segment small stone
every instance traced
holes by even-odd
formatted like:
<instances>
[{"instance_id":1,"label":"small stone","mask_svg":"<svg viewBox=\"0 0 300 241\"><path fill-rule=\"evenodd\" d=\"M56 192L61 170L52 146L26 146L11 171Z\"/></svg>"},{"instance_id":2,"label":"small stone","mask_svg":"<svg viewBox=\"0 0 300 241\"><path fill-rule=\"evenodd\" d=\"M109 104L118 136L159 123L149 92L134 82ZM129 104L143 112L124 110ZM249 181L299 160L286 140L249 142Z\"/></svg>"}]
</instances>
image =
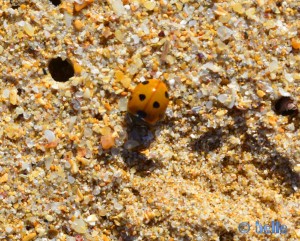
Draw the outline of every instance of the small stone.
<instances>
[{"instance_id":1,"label":"small stone","mask_svg":"<svg viewBox=\"0 0 300 241\"><path fill-rule=\"evenodd\" d=\"M45 218L48 222L52 222L54 219L54 217L48 214L48 215L45 216Z\"/></svg>"},{"instance_id":2,"label":"small stone","mask_svg":"<svg viewBox=\"0 0 300 241\"><path fill-rule=\"evenodd\" d=\"M140 144L138 141L134 140L129 140L124 144L124 148L128 150L131 150L141 145Z\"/></svg>"},{"instance_id":3,"label":"small stone","mask_svg":"<svg viewBox=\"0 0 300 241\"><path fill-rule=\"evenodd\" d=\"M80 20L76 19L73 23L74 26L77 31L81 31L82 30L84 26L82 22Z\"/></svg>"},{"instance_id":4,"label":"small stone","mask_svg":"<svg viewBox=\"0 0 300 241\"><path fill-rule=\"evenodd\" d=\"M5 99L7 99L10 95L10 90L8 89L4 89L2 93L2 97Z\"/></svg>"},{"instance_id":5,"label":"small stone","mask_svg":"<svg viewBox=\"0 0 300 241\"><path fill-rule=\"evenodd\" d=\"M291 94L282 88L280 87L279 86L278 91L281 96L286 96L287 97L291 96Z\"/></svg>"},{"instance_id":6,"label":"small stone","mask_svg":"<svg viewBox=\"0 0 300 241\"><path fill-rule=\"evenodd\" d=\"M217 15L222 16L226 15L229 13L220 6L218 6L214 11Z\"/></svg>"},{"instance_id":7,"label":"small stone","mask_svg":"<svg viewBox=\"0 0 300 241\"><path fill-rule=\"evenodd\" d=\"M223 26L222 26L218 28L217 33L221 40L223 41L229 39L233 33L233 31L227 27Z\"/></svg>"},{"instance_id":8,"label":"small stone","mask_svg":"<svg viewBox=\"0 0 300 241\"><path fill-rule=\"evenodd\" d=\"M75 182L75 178L71 177L73 176L68 176L68 181L71 185L72 184Z\"/></svg>"},{"instance_id":9,"label":"small stone","mask_svg":"<svg viewBox=\"0 0 300 241\"><path fill-rule=\"evenodd\" d=\"M219 72L223 71L222 70L221 67L218 66L211 62L209 62L205 64L201 67L204 69L208 69L216 73Z\"/></svg>"},{"instance_id":10,"label":"small stone","mask_svg":"<svg viewBox=\"0 0 300 241\"><path fill-rule=\"evenodd\" d=\"M34 233L30 233L22 238L22 241L30 241L34 239L37 235L36 232L32 232Z\"/></svg>"},{"instance_id":11,"label":"small stone","mask_svg":"<svg viewBox=\"0 0 300 241\"><path fill-rule=\"evenodd\" d=\"M113 10L116 14L120 16L124 14L126 12L122 1L120 0L110 0L111 5Z\"/></svg>"},{"instance_id":12,"label":"small stone","mask_svg":"<svg viewBox=\"0 0 300 241\"><path fill-rule=\"evenodd\" d=\"M112 137L112 133L102 136L101 137L101 144L103 149L106 150L111 148L115 145L115 141L113 135Z\"/></svg>"},{"instance_id":13,"label":"small stone","mask_svg":"<svg viewBox=\"0 0 300 241\"><path fill-rule=\"evenodd\" d=\"M233 11L234 11L239 14L243 14L245 11L245 10L241 4L242 3L237 3L232 6Z\"/></svg>"},{"instance_id":14,"label":"small stone","mask_svg":"<svg viewBox=\"0 0 300 241\"><path fill-rule=\"evenodd\" d=\"M11 233L13 230L13 228L9 226L5 228L5 230L7 233Z\"/></svg>"},{"instance_id":15,"label":"small stone","mask_svg":"<svg viewBox=\"0 0 300 241\"><path fill-rule=\"evenodd\" d=\"M292 39L291 44L294 49L300 49L300 40L298 39Z\"/></svg>"},{"instance_id":16,"label":"small stone","mask_svg":"<svg viewBox=\"0 0 300 241\"><path fill-rule=\"evenodd\" d=\"M181 11L183 7L183 4L179 2L176 2L175 4L177 8L177 9Z\"/></svg>"},{"instance_id":17,"label":"small stone","mask_svg":"<svg viewBox=\"0 0 300 241\"><path fill-rule=\"evenodd\" d=\"M115 73L115 77L116 81L120 82L124 77L125 76L123 72L119 70L118 69Z\"/></svg>"},{"instance_id":18,"label":"small stone","mask_svg":"<svg viewBox=\"0 0 300 241\"><path fill-rule=\"evenodd\" d=\"M71 228L76 232L82 234L86 233L88 229L86 224L83 219L75 219L74 222L71 223Z\"/></svg>"},{"instance_id":19,"label":"small stone","mask_svg":"<svg viewBox=\"0 0 300 241\"><path fill-rule=\"evenodd\" d=\"M26 22L25 21L23 28L26 34L30 36L33 36L34 34L34 27L30 24Z\"/></svg>"},{"instance_id":20,"label":"small stone","mask_svg":"<svg viewBox=\"0 0 300 241\"><path fill-rule=\"evenodd\" d=\"M73 9L74 9L72 4L71 2L63 1L64 2L60 3L60 9L65 10L63 11L71 15L73 14ZM82 2L82 0L74 0L77 1ZM53 0L50 2L54 2Z\"/></svg>"},{"instance_id":21,"label":"small stone","mask_svg":"<svg viewBox=\"0 0 300 241\"><path fill-rule=\"evenodd\" d=\"M86 88L83 95L83 98L88 99L92 98L91 97L91 92L89 88Z\"/></svg>"},{"instance_id":22,"label":"small stone","mask_svg":"<svg viewBox=\"0 0 300 241\"><path fill-rule=\"evenodd\" d=\"M300 80L300 73L293 73L293 78L296 80Z\"/></svg>"},{"instance_id":23,"label":"small stone","mask_svg":"<svg viewBox=\"0 0 300 241\"><path fill-rule=\"evenodd\" d=\"M294 166L294 170L295 172L300 174L300 164L296 164L298 165ZM300 229L299 231L299 239L300 237Z\"/></svg>"},{"instance_id":24,"label":"small stone","mask_svg":"<svg viewBox=\"0 0 300 241\"><path fill-rule=\"evenodd\" d=\"M257 90L257 95L261 98L263 98L264 97L266 93L265 92L261 90Z\"/></svg>"},{"instance_id":25,"label":"small stone","mask_svg":"<svg viewBox=\"0 0 300 241\"><path fill-rule=\"evenodd\" d=\"M127 101L128 103L127 98L120 98L118 102L118 106L120 111L126 111L127 109Z\"/></svg>"},{"instance_id":26,"label":"small stone","mask_svg":"<svg viewBox=\"0 0 300 241\"><path fill-rule=\"evenodd\" d=\"M167 55L165 59L165 62L169 64L169 65L173 65L174 64L176 60L175 59L172 55Z\"/></svg>"},{"instance_id":27,"label":"small stone","mask_svg":"<svg viewBox=\"0 0 300 241\"><path fill-rule=\"evenodd\" d=\"M225 103L228 99L229 98L227 94L221 94L217 97L218 101L220 101L221 103Z\"/></svg>"},{"instance_id":28,"label":"small stone","mask_svg":"<svg viewBox=\"0 0 300 241\"><path fill-rule=\"evenodd\" d=\"M112 132L110 127L106 126L106 127L101 128L100 132L102 136L103 135L107 135L111 133Z\"/></svg>"},{"instance_id":29,"label":"small stone","mask_svg":"<svg viewBox=\"0 0 300 241\"><path fill-rule=\"evenodd\" d=\"M76 2L74 2L74 8L76 12L79 12L80 11L87 6L94 2L94 0L82 0L84 1L80 4Z\"/></svg>"},{"instance_id":30,"label":"small stone","mask_svg":"<svg viewBox=\"0 0 300 241\"><path fill-rule=\"evenodd\" d=\"M17 105L17 95L18 97L17 93L17 89L16 88L12 88L14 89L10 90L9 99L10 99L10 103L13 105Z\"/></svg>"},{"instance_id":31,"label":"small stone","mask_svg":"<svg viewBox=\"0 0 300 241\"><path fill-rule=\"evenodd\" d=\"M144 3L144 7L148 10L152 11L155 7L156 6L156 2L152 1L145 1Z\"/></svg>"},{"instance_id":32,"label":"small stone","mask_svg":"<svg viewBox=\"0 0 300 241\"><path fill-rule=\"evenodd\" d=\"M258 6L261 6L265 4L265 0L257 0Z\"/></svg>"},{"instance_id":33,"label":"small stone","mask_svg":"<svg viewBox=\"0 0 300 241\"><path fill-rule=\"evenodd\" d=\"M54 133L50 130L45 130L44 132L44 136L50 144L52 142L56 139L54 138L56 138Z\"/></svg>"},{"instance_id":34,"label":"small stone","mask_svg":"<svg viewBox=\"0 0 300 241\"><path fill-rule=\"evenodd\" d=\"M48 238L51 239L55 238L58 234L59 233L58 230L54 229L50 229L47 234Z\"/></svg>"},{"instance_id":35,"label":"small stone","mask_svg":"<svg viewBox=\"0 0 300 241\"><path fill-rule=\"evenodd\" d=\"M104 27L102 31L102 36L107 39L108 38L113 34L113 33L109 27Z\"/></svg>"},{"instance_id":36,"label":"small stone","mask_svg":"<svg viewBox=\"0 0 300 241\"><path fill-rule=\"evenodd\" d=\"M3 183L8 181L8 173L6 173L0 177L0 183Z\"/></svg>"},{"instance_id":37,"label":"small stone","mask_svg":"<svg viewBox=\"0 0 300 241\"><path fill-rule=\"evenodd\" d=\"M224 24L229 22L231 18L231 16L229 13L225 15L221 15L219 18L220 22L224 23Z\"/></svg>"},{"instance_id":38,"label":"small stone","mask_svg":"<svg viewBox=\"0 0 300 241\"><path fill-rule=\"evenodd\" d=\"M73 66L75 74L79 75L81 73L82 69L81 65L75 62L74 61Z\"/></svg>"},{"instance_id":39,"label":"small stone","mask_svg":"<svg viewBox=\"0 0 300 241\"><path fill-rule=\"evenodd\" d=\"M270 72L275 72L277 69L278 71L279 65L277 60L275 60L271 62L268 69L269 69Z\"/></svg>"},{"instance_id":40,"label":"small stone","mask_svg":"<svg viewBox=\"0 0 300 241\"><path fill-rule=\"evenodd\" d=\"M72 160L69 160L69 162L71 166L71 173L74 174L78 173L79 169L77 163Z\"/></svg>"},{"instance_id":41,"label":"small stone","mask_svg":"<svg viewBox=\"0 0 300 241\"><path fill-rule=\"evenodd\" d=\"M119 204L121 203L115 202L114 204L114 208L117 210L122 210L123 209L123 205Z\"/></svg>"},{"instance_id":42,"label":"small stone","mask_svg":"<svg viewBox=\"0 0 300 241\"><path fill-rule=\"evenodd\" d=\"M131 78L127 77L129 76L123 76L125 77L121 80L121 84L122 84L124 88L129 88L131 83Z\"/></svg>"},{"instance_id":43,"label":"small stone","mask_svg":"<svg viewBox=\"0 0 300 241\"><path fill-rule=\"evenodd\" d=\"M122 43L124 40L124 34L121 30L117 30L116 29L115 34L116 39Z\"/></svg>"},{"instance_id":44,"label":"small stone","mask_svg":"<svg viewBox=\"0 0 300 241\"><path fill-rule=\"evenodd\" d=\"M141 69L143 65L142 59L141 61L140 56L134 56L133 59L132 63L130 63L130 65L128 67L128 71L130 75L134 75L139 72L140 68Z\"/></svg>"},{"instance_id":45,"label":"small stone","mask_svg":"<svg viewBox=\"0 0 300 241\"><path fill-rule=\"evenodd\" d=\"M272 20L267 20L264 24L264 25L266 28L267 29L271 29L275 27L277 26L275 25L277 25L275 20L271 19Z\"/></svg>"},{"instance_id":46,"label":"small stone","mask_svg":"<svg viewBox=\"0 0 300 241\"><path fill-rule=\"evenodd\" d=\"M250 9L246 10L245 14L246 14L248 18L253 18L256 12L256 9L254 8L248 8Z\"/></svg>"},{"instance_id":47,"label":"small stone","mask_svg":"<svg viewBox=\"0 0 300 241\"><path fill-rule=\"evenodd\" d=\"M98 220L97 216L95 214L91 214L93 215L88 216L85 220L87 223L93 226L96 224L94 223L98 221Z\"/></svg>"},{"instance_id":48,"label":"small stone","mask_svg":"<svg viewBox=\"0 0 300 241\"><path fill-rule=\"evenodd\" d=\"M5 129L5 134L6 132L7 137L13 140L17 140L18 139L24 135L24 131L22 127L21 127L17 124L11 124L7 125Z\"/></svg>"}]
</instances>

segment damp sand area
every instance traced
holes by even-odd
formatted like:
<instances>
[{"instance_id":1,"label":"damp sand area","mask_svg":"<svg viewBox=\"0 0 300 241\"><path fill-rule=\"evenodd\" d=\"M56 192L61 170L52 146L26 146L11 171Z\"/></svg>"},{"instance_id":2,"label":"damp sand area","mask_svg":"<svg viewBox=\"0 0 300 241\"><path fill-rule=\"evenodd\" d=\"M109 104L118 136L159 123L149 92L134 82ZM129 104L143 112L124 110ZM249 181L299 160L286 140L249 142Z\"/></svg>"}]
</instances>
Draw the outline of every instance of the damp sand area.
<instances>
[{"instance_id":1,"label":"damp sand area","mask_svg":"<svg viewBox=\"0 0 300 241\"><path fill-rule=\"evenodd\" d=\"M135 0L0 0L0 240L43 241L51 240L64 241L193 241L284 240L295 241L300 239L300 126L298 109L300 101L300 1L253 0L249 1ZM138 125L127 115L127 102L137 84L150 79L159 79L167 85L170 100L164 118L153 126Z\"/></svg>"}]
</instances>

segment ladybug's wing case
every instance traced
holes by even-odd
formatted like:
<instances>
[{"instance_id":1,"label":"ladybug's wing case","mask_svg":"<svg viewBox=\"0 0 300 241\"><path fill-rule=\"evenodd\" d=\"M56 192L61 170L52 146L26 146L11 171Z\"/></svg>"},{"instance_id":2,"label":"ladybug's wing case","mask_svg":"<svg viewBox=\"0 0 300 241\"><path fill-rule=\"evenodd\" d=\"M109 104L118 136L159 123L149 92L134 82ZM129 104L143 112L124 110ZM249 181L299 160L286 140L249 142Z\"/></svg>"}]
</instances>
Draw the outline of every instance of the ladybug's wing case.
<instances>
[{"instance_id":1,"label":"ladybug's wing case","mask_svg":"<svg viewBox=\"0 0 300 241\"><path fill-rule=\"evenodd\" d=\"M168 103L167 89L166 85L162 82L158 80L151 80L139 84L135 89L128 103L128 110L131 114L135 115L140 118L151 124L153 124L160 119L163 115L167 107Z\"/></svg>"},{"instance_id":2,"label":"ladybug's wing case","mask_svg":"<svg viewBox=\"0 0 300 241\"><path fill-rule=\"evenodd\" d=\"M149 94L147 98L147 96L145 93L144 87L143 89L140 83L134 91L131 96L128 103L128 111L132 114L136 116L139 111L144 111L145 108L147 104L147 100L145 99L149 99Z\"/></svg>"},{"instance_id":3,"label":"ladybug's wing case","mask_svg":"<svg viewBox=\"0 0 300 241\"><path fill-rule=\"evenodd\" d=\"M169 100L168 98L167 89L164 83L162 82L160 82L158 86L156 88L155 95L154 93L148 102L146 107L146 111L148 115L145 119L145 120L151 124L153 124L163 117L163 116L168 105Z\"/></svg>"}]
</instances>

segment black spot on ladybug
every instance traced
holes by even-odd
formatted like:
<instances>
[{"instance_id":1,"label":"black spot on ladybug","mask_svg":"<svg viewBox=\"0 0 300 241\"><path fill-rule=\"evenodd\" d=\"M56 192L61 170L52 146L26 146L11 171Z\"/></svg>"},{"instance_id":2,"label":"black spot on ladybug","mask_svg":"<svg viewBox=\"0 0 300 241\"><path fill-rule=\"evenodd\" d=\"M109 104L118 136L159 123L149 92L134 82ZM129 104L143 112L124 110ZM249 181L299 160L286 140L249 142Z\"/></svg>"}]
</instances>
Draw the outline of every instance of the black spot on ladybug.
<instances>
[{"instance_id":1,"label":"black spot on ladybug","mask_svg":"<svg viewBox=\"0 0 300 241\"><path fill-rule=\"evenodd\" d=\"M146 81L142 82L143 85L147 85L149 82L150 81Z\"/></svg>"},{"instance_id":2,"label":"black spot on ladybug","mask_svg":"<svg viewBox=\"0 0 300 241\"><path fill-rule=\"evenodd\" d=\"M143 94L139 94L139 98L141 102L142 101L146 99L146 96Z\"/></svg>"},{"instance_id":3,"label":"black spot on ladybug","mask_svg":"<svg viewBox=\"0 0 300 241\"><path fill-rule=\"evenodd\" d=\"M168 100L169 99L169 95L167 91L165 92L165 96Z\"/></svg>"},{"instance_id":4,"label":"black spot on ladybug","mask_svg":"<svg viewBox=\"0 0 300 241\"><path fill-rule=\"evenodd\" d=\"M140 110L138 111L137 112L137 116L141 118L146 118L147 115L144 111Z\"/></svg>"},{"instance_id":5,"label":"black spot on ladybug","mask_svg":"<svg viewBox=\"0 0 300 241\"><path fill-rule=\"evenodd\" d=\"M160 105L156 100L153 104L153 108L159 108L160 106Z\"/></svg>"},{"instance_id":6,"label":"black spot on ladybug","mask_svg":"<svg viewBox=\"0 0 300 241\"><path fill-rule=\"evenodd\" d=\"M275 112L276 114L281 115L287 116L288 115L294 115L298 113L298 109L296 104L292 98L290 97L281 97L276 101L274 106Z\"/></svg>"}]
</instances>

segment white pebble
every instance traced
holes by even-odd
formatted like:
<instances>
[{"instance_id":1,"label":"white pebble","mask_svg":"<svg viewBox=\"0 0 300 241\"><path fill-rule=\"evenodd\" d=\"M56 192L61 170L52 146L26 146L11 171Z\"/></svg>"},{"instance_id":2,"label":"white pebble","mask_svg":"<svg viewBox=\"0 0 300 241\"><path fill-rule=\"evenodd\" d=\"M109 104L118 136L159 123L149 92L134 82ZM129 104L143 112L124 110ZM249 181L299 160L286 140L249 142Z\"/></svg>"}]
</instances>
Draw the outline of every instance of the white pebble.
<instances>
[{"instance_id":1,"label":"white pebble","mask_svg":"<svg viewBox=\"0 0 300 241\"><path fill-rule=\"evenodd\" d=\"M118 102L118 106L120 111L126 111L127 109L127 98L123 97L125 98L120 98Z\"/></svg>"},{"instance_id":2,"label":"white pebble","mask_svg":"<svg viewBox=\"0 0 300 241\"><path fill-rule=\"evenodd\" d=\"M121 0L110 0L111 5L113 10L116 14L120 16L124 14L125 13L126 13L123 3Z\"/></svg>"},{"instance_id":3,"label":"white pebble","mask_svg":"<svg viewBox=\"0 0 300 241\"><path fill-rule=\"evenodd\" d=\"M272 72L276 71L279 67L278 62L279 61L275 60L271 62L269 66L269 71Z\"/></svg>"},{"instance_id":4,"label":"white pebble","mask_svg":"<svg viewBox=\"0 0 300 241\"><path fill-rule=\"evenodd\" d=\"M140 42L140 38L136 35L132 35L133 42L134 44L138 44Z\"/></svg>"},{"instance_id":5,"label":"white pebble","mask_svg":"<svg viewBox=\"0 0 300 241\"><path fill-rule=\"evenodd\" d=\"M284 88L279 87L278 90L281 96L290 96L292 95L283 89Z\"/></svg>"},{"instance_id":6,"label":"white pebble","mask_svg":"<svg viewBox=\"0 0 300 241\"><path fill-rule=\"evenodd\" d=\"M2 97L6 99L7 98L8 98L10 94L10 90L8 89L4 89L2 95Z\"/></svg>"},{"instance_id":7,"label":"white pebble","mask_svg":"<svg viewBox=\"0 0 300 241\"><path fill-rule=\"evenodd\" d=\"M71 228L76 232L82 234L86 233L88 228L87 227L86 222L85 224L84 220L80 219L75 219L73 223L72 221Z\"/></svg>"},{"instance_id":8,"label":"white pebble","mask_svg":"<svg viewBox=\"0 0 300 241\"><path fill-rule=\"evenodd\" d=\"M172 86L174 86L175 82L175 79L170 79L169 81L169 85Z\"/></svg>"},{"instance_id":9,"label":"white pebble","mask_svg":"<svg viewBox=\"0 0 300 241\"><path fill-rule=\"evenodd\" d=\"M91 97L91 93L89 88L86 88L85 92L84 92L83 96L85 99L89 99Z\"/></svg>"},{"instance_id":10,"label":"white pebble","mask_svg":"<svg viewBox=\"0 0 300 241\"><path fill-rule=\"evenodd\" d=\"M230 37L233 33L234 32L230 29L224 26L222 26L218 28L217 33L221 40L223 41L229 39Z\"/></svg>"},{"instance_id":11,"label":"white pebble","mask_svg":"<svg viewBox=\"0 0 300 241\"><path fill-rule=\"evenodd\" d=\"M97 216L94 214L93 214L89 216L84 220L88 223L89 223L89 225L93 226L96 224L94 223L98 221L98 220Z\"/></svg>"},{"instance_id":12,"label":"white pebble","mask_svg":"<svg viewBox=\"0 0 300 241\"><path fill-rule=\"evenodd\" d=\"M54 141L56 137L55 138L55 134L51 131L49 130L45 130L44 132L44 136L47 140L49 143Z\"/></svg>"},{"instance_id":13,"label":"white pebble","mask_svg":"<svg viewBox=\"0 0 300 241\"><path fill-rule=\"evenodd\" d=\"M68 181L71 185L72 184L75 182L75 178L71 177L73 176L68 176Z\"/></svg>"},{"instance_id":14,"label":"white pebble","mask_svg":"<svg viewBox=\"0 0 300 241\"><path fill-rule=\"evenodd\" d=\"M229 96L225 94L221 94L217 97L218 101L222 102L220 103L225 103L227 101L228 97Z\"/></svg>"},{"instance_id":15,"label":"white pebble","mask_svg":"<svg viewBox=\"0 0 300 241\"><path fill-rule=\"evenodd\" d=\"M207 101L206 103L206 107L209 111L213 106L213 102L211 101Z\"/></svg>"},{"instance_id":16,"label":"white pebble","mask_svg":"<svg viewBox=\"0 0 300 241\"><path fill-rule=\"evenodd\" d=\"M11 233L13 230L13 228L8 226L8 228L7 226L5 230L7 233Z\"/></svg>"},{"instance_id":17,"label":"white pebble","mask_svg":"<svg viewBox=\"0 0 300 241\"><path fill-rule=\"evenodd\" d=\"M115 209L118 210L122 210L123 209L123 205L122 205L117 202L115 202L114 205Z\"/></svg>"}]
</instances>

